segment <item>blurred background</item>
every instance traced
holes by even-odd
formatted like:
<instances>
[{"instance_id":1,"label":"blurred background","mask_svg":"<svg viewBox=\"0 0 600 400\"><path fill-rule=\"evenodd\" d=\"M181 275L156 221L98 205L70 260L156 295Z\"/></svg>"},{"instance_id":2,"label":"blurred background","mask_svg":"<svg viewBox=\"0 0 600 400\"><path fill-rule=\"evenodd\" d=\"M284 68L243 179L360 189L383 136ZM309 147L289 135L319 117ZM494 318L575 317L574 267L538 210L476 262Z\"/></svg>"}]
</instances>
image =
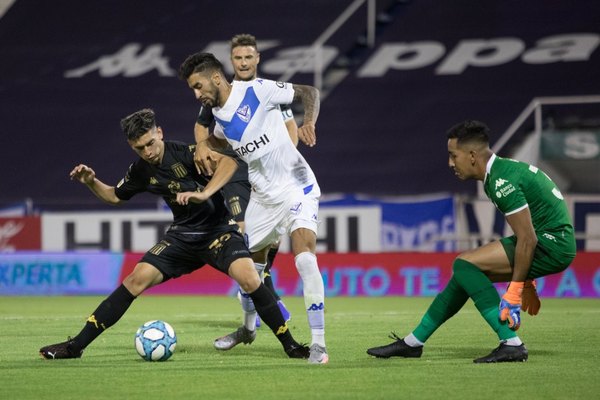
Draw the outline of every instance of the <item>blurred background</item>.
<instances>
[{"instance_id":1,"label":"blurred background","mask_svg":"<svg viewBox=\"0 0 600 400\"><path fill-rule=\"evenodd\" d=\"M143 107L153 107L167 139L193 142L193 125L200 106L185 83L177 78L177 69L186 56L197 51L214 52L229 69L229 39L240 32L256 35L261 55L259 75L271 79L314 85L321 90L321 111L317 125L318 144L314 148L298 147L314 169L323 192L319 247L330 294L431 294L440 282L427 280L422 268L407 270L411 266L435 266L434 277L445 277L446 255L491 241L508 233L504 220L481 194L479 183L458 181L447 167L446 130L464 119L481 119L492 129L492 147L499 155L516 158L542 167L559 185L571 208L583 261L591 256L586 288L553 294L599 296L591 283L599 264L594 253L600 249L600 3L595 1L537 0L523 1L342 0L287 2L265 0L260 2L195 0L129 2L112 0L66 1L0 0L0 119L2 123L0 169L0 268L0 293L104 292L109 289L89 289L89 278L70 280L65 277L108 268L106 287L110 287L144 251L153 245L170 221L170 212L153 196L139 196L122 209L104 207L84 186L68 180L68 173L78 162L89 164L106 183L117 184L135 157L119 129L119 119ZM282 290L294 291L295 270L279 276ZM115 260L99 263L115 267L89 267L98 254ZM78 269L59 269L59 265L76 265ZM82 253L99 253L79 261ZM294 111L301 125L301 108ZM356 254L370 254L359 262Z\"/></svg>"}]
</instances>

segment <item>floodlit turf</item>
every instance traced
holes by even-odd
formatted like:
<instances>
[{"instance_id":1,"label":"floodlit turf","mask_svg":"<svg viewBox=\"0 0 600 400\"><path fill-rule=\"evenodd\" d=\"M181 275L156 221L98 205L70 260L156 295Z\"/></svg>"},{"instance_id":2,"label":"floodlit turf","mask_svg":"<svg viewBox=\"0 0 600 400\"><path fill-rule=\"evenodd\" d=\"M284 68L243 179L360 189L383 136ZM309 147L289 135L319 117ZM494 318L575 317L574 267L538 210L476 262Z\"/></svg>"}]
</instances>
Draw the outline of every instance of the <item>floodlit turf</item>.
<instances>
[{"instance_id":1,"label":"floodlit turf","mask_svg":"<svg viewBox=\"0 0 600 400\"><path fill-rule=\"evenodd\" d=\"M535 317L524 316L520 333L530 352L529 362L491 365L475 365L472 359L486 354L498 344L496 338L470 303L434 335L427 344L421 359L374 359L364 353L368 347L389 343L387 336L393 330L403 337L417 323L432 298L328 298L326 307L327 343L330 359L329 365L309 365L303 360L288 360L279 344L266 327L262 327L255 342L249 346L239 346L228 352L218 352L212 348L213 338L236 329L241 319L237 299L220 297L175 297L143 296L136 300L126 315L86 349L81 360L41 360L37 352L41 346L65 340L67 335L77 335L86 317L103 298L97 297L0 297L0 399L251 399L485 399L596 399L600 390L599 358L600 300L542 299L541 314ZM176 352L169 361L161 363L143 361L134 350L134 334L139 325L150 319L162 319L173 325L179 338ZM298 341L308 341L310 337L301 298L286 298L286 303L292 314L291 329Z\"/></svg>"}]
</instances>

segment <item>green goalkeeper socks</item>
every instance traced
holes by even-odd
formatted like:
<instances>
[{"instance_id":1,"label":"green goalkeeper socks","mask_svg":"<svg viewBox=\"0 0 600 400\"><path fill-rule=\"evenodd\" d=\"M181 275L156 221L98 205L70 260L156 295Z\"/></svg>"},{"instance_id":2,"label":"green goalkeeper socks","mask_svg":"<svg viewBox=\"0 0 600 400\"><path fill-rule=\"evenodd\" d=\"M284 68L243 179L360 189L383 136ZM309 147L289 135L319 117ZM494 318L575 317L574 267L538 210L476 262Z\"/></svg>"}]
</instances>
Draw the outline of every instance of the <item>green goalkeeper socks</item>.
<instances>
[{"instance_id":1,"label":"green goalkeeper socks","mask_svg":"<svg viewBox=\"0 0 600 400\"><path fill-rule=\"evenodd\" d=\"M508 328L507 324L500 321L498 317L498 307L500 298L494 286L487 276L473 264L462 259L456 259L453 264L453 275L444 290L437 295L419 324L412 333L420 341L424 343L442 324L461 309L469 297L473 299L475 305L484 319L497 334L500 340L504 340L516 337L516 333Z\"/></svg>"},{"instance_id":2,"label":"green goalkeeper socks","mask_svg":"<svg viewBox=\"0 0 600 400\"><path fill-rule=\"evenodd\" d=\"M500 340L506 340L517 336L515 332L508 328L508 323L499 321L498 308L500 301L500 296L490 280L479 268L466 260L460 259L456 259L453 265L453 276L459 284L473 301L479 312L489 325L497 334Z\"/></svg>"},{"instance_id":3,"label":"green goalkeeper socks","mask_svg":"<svg viewBox=\"0 0 600 400\"><path fill-rule=\"evenodd\" d=\"M437 295L419 324L412 333L420 341L424 343L443 323L459 311L467 301L469 297L456 281L453 275L445 289Z\"/></svg>"}]
</instances>

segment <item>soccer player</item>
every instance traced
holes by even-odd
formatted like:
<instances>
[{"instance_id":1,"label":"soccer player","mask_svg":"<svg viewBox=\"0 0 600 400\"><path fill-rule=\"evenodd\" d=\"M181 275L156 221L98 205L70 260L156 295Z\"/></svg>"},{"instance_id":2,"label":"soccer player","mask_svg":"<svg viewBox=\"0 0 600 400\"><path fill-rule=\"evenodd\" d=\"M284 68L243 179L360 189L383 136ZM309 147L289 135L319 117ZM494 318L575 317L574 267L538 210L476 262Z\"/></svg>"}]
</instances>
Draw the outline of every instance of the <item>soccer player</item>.
<instances>
[{"instance_id":1,"label":"soccer player","mask_svg":"<svg viewBox=\"0 0 600 400\"><path fill-rule=\"evenodd\" d=\"M489 127L478 121L465 121L454 126L447 133L448 142L449 166L457 177L462 180L473 179L482 181L486 195L504 215L514 234L458 255L453 264L453 275L444 290L437 295L419 324L408 336L401 338L392 333L393 343L368 349L367 353L376 357L420 357L426 340L447 320L459 311L470 297L481 315L500 339L500 345L486 356L475 359L475 363L510 362L527 361L528 351L516 333L521 323L520 310L526 311L531 315L537 315L541 305L536 289L535 278L561 272L569 266L576 254L574 231L565 201L561 193L552 180L542 171L532 165L497 156L489 147ZM510 282L506 293L500 298L492 282Z\"/></svg>"},{"instance_id":2,"label":"soccer player","mask_svg":"<svg viewBox=\"0 0 600 400\"><path fill-rule=\"evenodd\" d=\"M195 160L201 170L208 174L212 173L210 166L211 146L232 157L236 157L235 152L230 153L231 146L225 141L220 141L209 134L209 127L214 123L211 106L201 106L194 128L194 133L197 143L195 155ZM248 34L237 34L231 40L231 53L230 58L234 71L234 80L247 81L256 79L260 57L255 36ZM249 202L251 189L248 179L248 171L246 162L240 161L238 170L222 190L234 218L243 231L245 214ZM214 345L218 350L228 350L240 343L248 344L253 342L256 336L255 330L259 320L250 299L246 298L242 300L244 308L244 325L235 332L215 340ZM287 322L292 317L274 287L270 272L272 266L278 250L279 245L273 245L269 251L266 265L263 272L265 286L274 294L281 311ZM290 105L280 105L279 107L289 135L295 146L298 142L297 128Z\"/></svg>"},{"instance_id":3,"label":"soccer player","mask_svg":"<svg viewBox=\"0 0 600 400\"><path fill-rule=\"evenodd\" d=\"M46 346L40 349L40 353L45 359L79 358L86 347L97 337L121 318L136 297L152 286L194 271L206 264L232 277L251 297L259 314L283 345L285 351L290 358L309 358L309 349L294 340L272 294L265 287L255 269L247 247L237 225L231 221L220 190L237 168L237 163L232 158L218 154L212 154L214 174L210 179L198 173L193 158L194 146L172 141L163 141L163 130L156 125L154 112L149 109L143 109L121 119L121 127L127 138L128 143L139 157L130 167L124 179L119 182L116 187L106 184L97 178L93 169L83 164L78 165L70 172L70 177L84 184L100 199L108 204L117 205L139 193L149 192L163 197L173 214L174 221L162 240L149 250L117 289L110 294L89 317L80 333L64 342Z\"/></svg>"},{"instance_id":4,"label":"soccer player","mask_svg":"<svg viewBox=\"0 0 600 400\"><path fill-rule=\"evenodd\" d=\"M245 219L247 241L258 271L263 270L269 249L284 233L290 236L297 270L303 281L304 297L312 339L309 362L316 364L326 364L329 358L326 350L324 330L324 285L315 256L318 206L320 190L314 174L309 165L290 140L277 105L290 103L295 99L300 99L304 107L304 124L298 128L298 137L309 146L316 143L315 126L319 109L318 90L310 86L292 84L260 79L228 82L221 63L211 53L197 53L188 57L180 67L180 77L186 81L198 100L205 106L211 106L216 122L214 135L227 140L236 152L248 165L250 182L253 188Z\"/></svg>"}]
</instances>

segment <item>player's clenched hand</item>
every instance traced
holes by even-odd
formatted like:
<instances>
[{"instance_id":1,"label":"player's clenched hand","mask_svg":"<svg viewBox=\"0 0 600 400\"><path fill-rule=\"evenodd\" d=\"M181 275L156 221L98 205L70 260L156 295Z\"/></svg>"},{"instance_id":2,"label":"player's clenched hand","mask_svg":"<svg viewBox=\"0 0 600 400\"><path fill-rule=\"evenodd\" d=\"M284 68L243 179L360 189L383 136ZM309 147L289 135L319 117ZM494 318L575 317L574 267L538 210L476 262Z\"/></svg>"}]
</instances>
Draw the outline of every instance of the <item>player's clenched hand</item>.
<instances>
[{"instance_id":1,"label":"player's clenched hand","mask_svg":"<svg viewBox=\"0 0 600 400\"><path fill-rule=\"evenodd\" d=\"M200 203L208 199L204 192L181 192L176 195L176 202L181 205L187 205L190 203Z\"/></svg>"},{"instance_id":2,"label":"player's clenched hand","mask_svg":"<svg viewBox=\"0 0 600 400\"><path fill-rule=\"evenodd\" d=\"M541 302L538 296L536 288L536 284L535 280L527 280L524 285L522 296L522 303L521 310L528 312L531 316L537 315L541 307Z\"/></svg>"},{"instance_id":3,"label":"player's clenched hand","mask_svg":"<svg viewBox=\"0 0 600 400\"><path fill-rule=\"evenodd\" d=\"M96 176L93 169L83 164L79 164L71 171L69 175L71 180L77 180L82 183L87 185L91 185L93 183Z\"/></svg>"},{"instance_id":4,"label":"player's clenched hand","mask_svg":"<svg viewBox=\"0 0 600 400\"><path fill-rule=\"evenodd\" d=\"M203 174L208 176L212 176L214 172L211 166L214 159L211 154L213 154L209 147L206 140L197 144L194 155L194 161L199 169Z\"/></svg>"},{"instance_id":5,"label":"player's clenched hand","mask_svg":"<svg viewBox=\"0 0 600 400\"><path fill-rule=\"evenodd\" d=\"M317 144L316 143L316 135L315 126L313 125L304 125L298 128L298 138L306 145L310 147L312 147Z\"/></svg>"},{"instance_id":6,"label":"player's clenched hand","mask_svg":"<svg viewBox=\"0 0 600 400\"><path fill-rule=\"evenodd\" d=\"M501 321L508 321L508 327L515 331L519 329L521 321L520 315L521 301L524 284L524 282L517 282L513 281L510 284L506 292L502 297L499 307L499 317Z\"/></svg>"}]
</instances>

